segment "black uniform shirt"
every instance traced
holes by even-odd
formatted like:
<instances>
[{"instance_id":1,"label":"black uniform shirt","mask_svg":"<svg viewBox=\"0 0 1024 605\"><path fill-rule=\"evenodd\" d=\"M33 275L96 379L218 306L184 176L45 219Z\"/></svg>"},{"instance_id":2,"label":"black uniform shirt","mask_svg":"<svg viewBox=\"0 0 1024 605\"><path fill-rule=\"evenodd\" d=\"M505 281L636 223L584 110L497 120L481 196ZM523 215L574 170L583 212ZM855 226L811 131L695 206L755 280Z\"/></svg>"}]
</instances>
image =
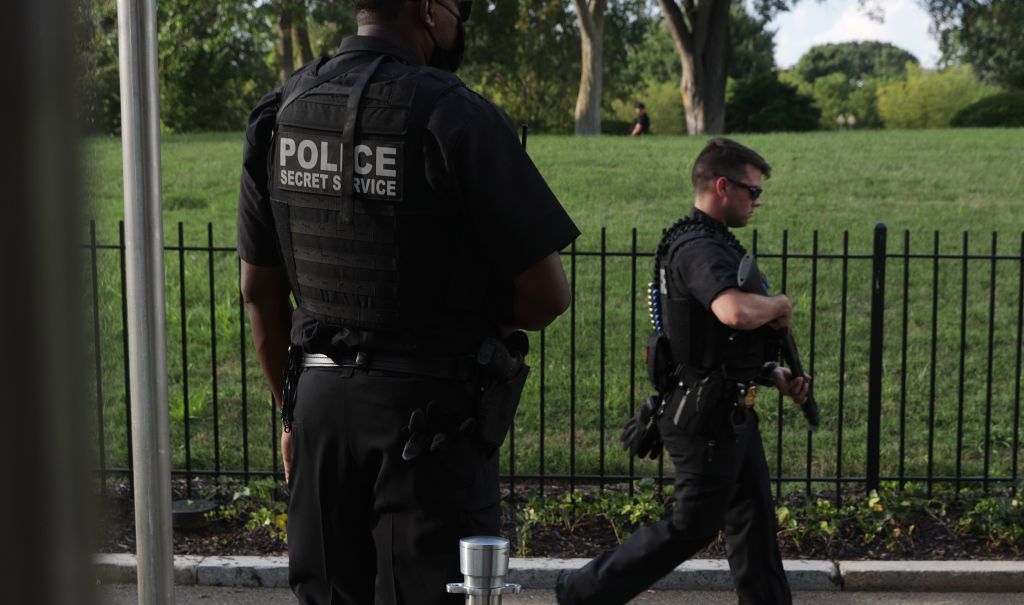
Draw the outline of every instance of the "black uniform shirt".
<instances>
[{"instance_id":1,"label":"black uniform shirt","mask_svg":"<svg viewBox=\"0 0 1024 605\"><path fill-rule=\"evenodd\" d=\"M634 129L637 124L641 124L641 134L648 134L650 130L650 121L649 117L647 113L642 113L633 120Z\"/></svg>"},{"instance_id":2,"label":"black uniform shirt","mask_svg":"<svg viewBox=\"0 0 1024 605\"><path fill-rule=\"evenodd\" d=\"M698 209L694 208L690 216L704 222L709 230L716 231L718 235L710 235L694 239L681 246L670 260L670 267L673 274L675 284L685 284L689 295L695 299L706 309L710 311L711 302L724 290L739 287L737 276L740 262L744 253L742 247L726 227Z\"/></svg>"},{"instance_id":3,"label":"black uniform shirt","mask_svg":"<svg viewBox=\"0 0 1024 605\"><path fill-rule=\"evenodd\" d=\"M455 87L438 100L428 120L424 153L427 181L438 194L457 203L470 223L468 231L476 236L475 248L493 269L493 279L507 281L550 254L567 246L579 235L579 231L520 144L515 127L507 115L493 104L465 87ZM244 148L238 220L238 251L243 261L260 266L282 265L268 190L268 165L275 118L280 99L278 89L264 97L250 115ZM408 49L379 38L354 35L342 43L340 51L364 51L367 63L382 53L408 65L423 65Z\"/></svg>"}]
</instances>

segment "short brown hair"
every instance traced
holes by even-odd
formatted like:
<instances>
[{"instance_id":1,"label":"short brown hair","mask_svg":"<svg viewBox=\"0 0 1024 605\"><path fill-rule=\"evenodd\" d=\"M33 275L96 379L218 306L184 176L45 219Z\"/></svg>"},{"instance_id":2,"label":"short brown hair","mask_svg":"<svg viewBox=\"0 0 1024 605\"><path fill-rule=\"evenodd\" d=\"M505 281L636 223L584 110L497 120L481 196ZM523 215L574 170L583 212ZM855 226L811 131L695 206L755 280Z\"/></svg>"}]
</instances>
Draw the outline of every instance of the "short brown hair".
<instances>
[{"instance_id":1,"label":"short brown hair","mask_svg":"<svg viewBox=\"0 0 1024 605\"><path fill-rule=\"evenodd\" d=\"M692 169L691 178L695 192L707 190L717 177L725 176L736 179L744 178L743 171L747 165L755 166L766 178L771 176L771 166L755 151L730 139L722 137L717 137L710 140L698 156Z\"/></svg>"},{"instance_id":2,"label":"short brown hair","mask_svg":"<svg viewBox=\"0 0 1024 605\"><path fill-rule=\"evenodd\" d=\"M398 17L400 11L402 0L352 0L352 5L357 16L370 15L377 18L376 20L393 21Z\"/></svg>"}]
</instances>

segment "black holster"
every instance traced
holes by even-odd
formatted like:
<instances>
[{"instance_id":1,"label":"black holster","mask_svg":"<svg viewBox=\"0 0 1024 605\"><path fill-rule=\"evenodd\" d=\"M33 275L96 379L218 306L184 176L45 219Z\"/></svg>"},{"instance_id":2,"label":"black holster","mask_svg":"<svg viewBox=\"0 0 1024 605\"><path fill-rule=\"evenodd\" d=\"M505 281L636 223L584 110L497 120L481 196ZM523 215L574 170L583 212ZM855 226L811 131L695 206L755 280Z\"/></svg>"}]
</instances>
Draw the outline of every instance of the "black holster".
<instances>
[{"instance_id":1,"label":"black holster","mask_svg":"<svg viewBox=\"0 0 1024 605\"><path fill-rule=\"evenodd\" d=\"M516 332L504 340L489 338L483 342L477 356L477 362L480 367L481 385L480 401L478 407L478 433L484 444L495 449L501 446L513 422L530 369L525 363L524 357L528 351L528 338L524 332Z\"/></svg>"}]
</instances>

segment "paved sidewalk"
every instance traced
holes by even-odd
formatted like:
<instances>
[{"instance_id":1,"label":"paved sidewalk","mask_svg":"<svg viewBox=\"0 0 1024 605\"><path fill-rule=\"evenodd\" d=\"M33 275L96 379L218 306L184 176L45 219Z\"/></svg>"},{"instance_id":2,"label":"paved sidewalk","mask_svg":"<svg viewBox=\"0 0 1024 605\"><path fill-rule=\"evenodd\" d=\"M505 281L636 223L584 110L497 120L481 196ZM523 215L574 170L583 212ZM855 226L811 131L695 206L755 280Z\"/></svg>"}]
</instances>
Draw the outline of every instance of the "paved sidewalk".
<instances>
[{"instance_id":1,"label":"paved sidewalk","mask_svg":"<svg viewBox=\"0 0 1024 605\"><path fill-rule=\"evenodd\" d=\"M970 593L886 593L864 592L799 592L794 595L794 605L1024 605L1024 594ZM176 605L295 605L296 601L289 591L281 589L253 589L192 586L176 586ZM639 605L736 605L734 593L722 591L651 591L630 602ZM110 585L100 587L98 602L107 605L138 605L136 585ZM504 605L555 605L554 594L549 590L528 590L522 594L503 598Z\"/></svg>"},{"instance_id":2,"label":"paved sidewalk","mask_svg":"<svg viewBox=\"0 0 1024 605\"><path fill-rule=\"evenodd\" d=\"M806 561L788 560L783 562L793 592L924 592L941 593L964 592L1019 593L1024 604L1024 561ZM175 560L175 581L177 585L246 588L287 588L287 559L283 557L211 557L177 556ZM659 590L706 591L731 591L732 583L727 561L695 559L680 566L654 586ZM577 569L586 563L587 559L512 558L507 582L520 584L525 589L551 590L558 574L562 569ZM136 580L136 563L134 554L98 555L96 562L96 577L103 584L133 584Z\"/></svg>"}]
</instances>

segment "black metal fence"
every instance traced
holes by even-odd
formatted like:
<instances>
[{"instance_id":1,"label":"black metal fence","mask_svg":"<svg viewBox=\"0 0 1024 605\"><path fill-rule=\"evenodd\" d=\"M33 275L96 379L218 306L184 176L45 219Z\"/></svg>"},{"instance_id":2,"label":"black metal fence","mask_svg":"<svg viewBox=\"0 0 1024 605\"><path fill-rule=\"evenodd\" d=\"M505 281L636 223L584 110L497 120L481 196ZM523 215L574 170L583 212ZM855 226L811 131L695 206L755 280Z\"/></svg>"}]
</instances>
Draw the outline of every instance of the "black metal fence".
<instances>
[{"instance_id":1,"label":"black metal fence","mask_svg":"<svg viewBox=\"0 0 1024 605\"><path fill-rule=\"evenodd\" d=\"M843 232L838 250L824 251L818 231L810 234L809 251L797 251L786 231L773 250L765 250L755 230L751 244L763 267L795 301L795 334L822 408L823 425L817 433L806 432L794 406L763 398L757 407L777 495L786 487L818 493L832 489L838 501L849 487L877 488L881 481L924 482L930 492L939 481L961 488L1019 485L1022 342L1024 319L1024 234L1002 246L994 232L986 252L972 251L970 234L960 234L958 252L936 232L915 240L905 231L898 245L890 244L885 227L876 227L870 252L851 253L849 232ZM597 489L643 477L666 479L666 461L635 461L617 448L621 424L648 391L641 351L650 329L646 316L646 290L652 253L638 250L635 228L627 250L609 250L603 229L598 250L566 249L563 256L574 297L569 313L533 339L533 371L519 415L501 454L503 474L513 494L525 487L541 491L592 485ZM204 243L187 245L184 226L178 223L177 242L165 246L174 475L184 478L189 493L197 477L281 476L278 447L279 421L250 344L245 308L238 291L239 262L234 248L214 246L214 225L207 225ZM123 225L116 243L99 243L94 222L85 249L89 264L93 380L98 470L103 476L131 474L131 432L128 370L132 357L128 350Z\"/></svg>"}]
</instances>

